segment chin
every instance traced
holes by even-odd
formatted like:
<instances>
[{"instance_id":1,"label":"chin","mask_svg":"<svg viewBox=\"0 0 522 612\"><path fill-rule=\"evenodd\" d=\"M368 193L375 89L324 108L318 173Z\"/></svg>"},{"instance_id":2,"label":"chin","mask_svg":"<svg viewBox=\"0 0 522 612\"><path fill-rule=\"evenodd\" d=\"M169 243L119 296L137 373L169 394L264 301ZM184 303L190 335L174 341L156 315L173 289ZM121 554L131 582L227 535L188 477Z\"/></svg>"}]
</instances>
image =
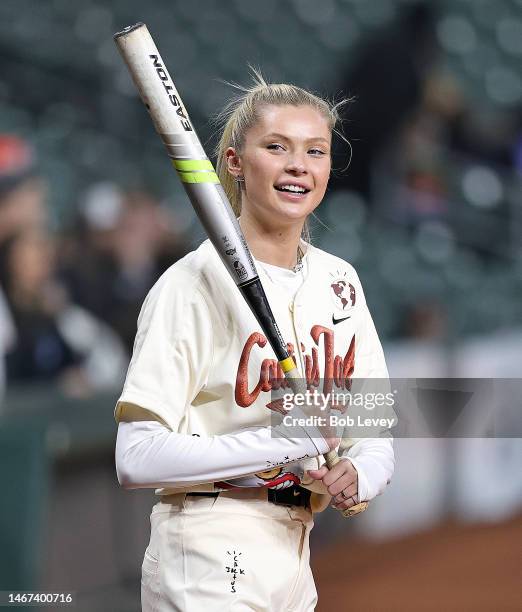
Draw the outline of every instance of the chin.
<instances>
[{"instance_id":1,"label":"chin","mask_svg":"<svg viewBox=\"0 0 522 612\"><path fill-rule=\"evenodd\" d=\"M316 206L303 206L303 204L297 204L293 205L285 205L283 206L279 205L277 212L278 216L285 219L289 222L304 222L309 215L318 207Z\"/></svg>"},{"instance_id":2,"label":"chin","mask_svg":"<svg viewBox=\"0 0 522 612\"><path fill-rule=\"evenodd\" d=\"M279 202L275 204L273 208L282 213L291 215L302 214L300 215L307 213L310 207L303 202L293 203L283 202Z\"/></svg>"},{"instance_id":3,"label":"chin","mask_svg":"<svg viewBox=\"0 0 522 612\"><path fill-rule=\"evenodd\" d=\"M270 216L274 219L276 219L282 223L290 225L290 224L303 223L311 212L303 212L303 210L287 210L289 209L282 210L280 209L276 211Z\"/></svg>"}]
</instances>

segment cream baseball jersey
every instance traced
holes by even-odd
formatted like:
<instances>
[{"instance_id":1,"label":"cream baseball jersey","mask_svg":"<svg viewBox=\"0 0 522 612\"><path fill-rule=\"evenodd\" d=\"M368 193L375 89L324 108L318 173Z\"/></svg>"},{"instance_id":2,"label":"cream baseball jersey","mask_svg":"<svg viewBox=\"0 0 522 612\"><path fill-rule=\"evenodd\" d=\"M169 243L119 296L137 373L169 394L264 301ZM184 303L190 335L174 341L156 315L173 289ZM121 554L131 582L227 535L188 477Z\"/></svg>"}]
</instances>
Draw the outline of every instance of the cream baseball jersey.
<instances>
[{"instance_id":1,"label":"cream baseball jersey","mask_svg":"<svg viewBox=\"0 0 522 612\"><path fill-rule=\"evenodd\" d=\"M270 425L272 391L280 386L283 375L273 352L210 242L205 243L169 268L151 290L141 310L133 353L123 391L116 408L117 420L121 404L126 402L140 406L155 414L175 432L203 436L228 434ZM388 378L384 357L356 271L348 263L313 246L306 245L306 275L293 300L281 289L261 264L258 271L283 337L290 344L290 351L308 384L317 386L320 381L329 381L333 391L346 389L351 378ZM266 486L282 488L297 483L307 487L303 470L317 468L321 461L314 457L298 465L272 466L254 476L215 484L216 490L240 486ZM338 452L343 453L348 449L349 440L342 440Z\"/></svg>"}]
</instances>

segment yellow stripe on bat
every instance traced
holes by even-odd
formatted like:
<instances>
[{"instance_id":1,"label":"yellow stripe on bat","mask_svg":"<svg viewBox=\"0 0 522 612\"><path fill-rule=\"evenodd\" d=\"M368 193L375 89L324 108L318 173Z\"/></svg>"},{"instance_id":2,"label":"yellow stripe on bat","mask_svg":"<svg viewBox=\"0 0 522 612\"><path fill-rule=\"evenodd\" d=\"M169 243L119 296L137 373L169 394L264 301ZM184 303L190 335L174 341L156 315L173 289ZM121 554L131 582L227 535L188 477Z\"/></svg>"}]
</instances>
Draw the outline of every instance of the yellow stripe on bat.
<instances>
[{"instance_id":1,"label":"yellow stripe on bat","mask_svg":"<svg viewBox=\"0 0 522 612\"><path fill-rule=\"evenodd\" d=\"M279 363L284 373L285 373L292 370L296 367L295 363L292 357L288 357L281 361Z\"/></svg>"},{"instance_id":2,"label":"yellow stripe on bat","mask_svg":"<svg viewBox=\"0 0 522 612\"><path fill-rule=\"evenodd\" d=\"M213 168L212 163L208 160L172 160L173 166L175 167L182 182L189 183L212 183L217 184L220 182L218 177Z\"/></svg>"},{"instance_id":3,"label":"yellow stripe on bat","mask_svg":"<svg viewBox=\"0 0 522 612\"><path fill-rule=\"evenodd\" d=\"M182 160L178 159L174 159L173 164L176 169L182 171L207 170L215 171L212 164L209 160L188 160L184 159Z\"/></svg>"}]
</instances>

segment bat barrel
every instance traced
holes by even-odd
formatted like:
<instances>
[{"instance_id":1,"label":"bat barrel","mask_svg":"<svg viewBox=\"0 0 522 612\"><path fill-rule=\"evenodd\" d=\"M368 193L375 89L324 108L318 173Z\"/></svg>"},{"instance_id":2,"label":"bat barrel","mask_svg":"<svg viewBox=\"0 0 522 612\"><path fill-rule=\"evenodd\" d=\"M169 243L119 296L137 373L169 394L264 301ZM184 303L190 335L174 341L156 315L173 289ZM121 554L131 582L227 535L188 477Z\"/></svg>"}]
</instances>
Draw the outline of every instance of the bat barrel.
<instances>
[{"instance_id":1,"label":"bat barrel","mask_svg":"<svg viewBox=\"0 0 522 612\"><path fill-rule=\"evenodd\" d=\"M120 37L124 36L130 32L134 30L138 29L144 26L146 27L144 23L140 22L137 22L136 24L125 27L122 31L118 32L113 35L113 39L115 40Z\"/></svg>"},{"instance_id":2,"label":"bat barrel","mask_svg":"<svg viewBox=\"0 0 522 612\"><path fill-rule=\"evenodd\" d=\"M151 116L157 131L161 136L175 134L179 136L175 144L179 144L181 138L186 148L192 146L192 158L206 158L205 153L193 128L180 96L146 25L141 22L124 29L114 35L114 40L129 70L141 97Z\"/></svg>"},{"instance_id":3,"label":"bat barrel","mask_svg":"<svg viewBox=\"0 0 522 612\"><path fill-rule=\"evenodd\" d=\"M163 142L173 165L197 214L217 252L237 285L257 279L258 274L236 218L232 211L218 177L200 142L172 78L145 24L139 23L126 28L114 36L115 42L128 68L142 100L149 112L155 127Z\"/></svg>"}]
</instances>

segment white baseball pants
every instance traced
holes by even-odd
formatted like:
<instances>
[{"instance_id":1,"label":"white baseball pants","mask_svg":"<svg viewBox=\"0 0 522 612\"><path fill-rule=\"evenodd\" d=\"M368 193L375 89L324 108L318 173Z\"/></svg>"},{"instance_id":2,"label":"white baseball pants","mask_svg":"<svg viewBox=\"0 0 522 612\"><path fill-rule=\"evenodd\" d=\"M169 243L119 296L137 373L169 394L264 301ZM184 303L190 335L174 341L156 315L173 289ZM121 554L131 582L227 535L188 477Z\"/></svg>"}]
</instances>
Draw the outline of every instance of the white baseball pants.
<instances>
[{"instance_id":1,"label":"white baseball pants","mask_svg":"<svg viewBox=\"0 0 522 612\"><path fill-rule=\"evenodd\" d=\"M312 612L317 602L317 594L309 562L309 536L313 523L311 510L301 507L286 507L266 501L266 489L244 491L221 493L217 498L187 496L183 493L165 497L153 507L151 518L151 538L143 560L141 590L143 612L232 612L236 611L297 612Z\"/></svg>"}]
</instances>

